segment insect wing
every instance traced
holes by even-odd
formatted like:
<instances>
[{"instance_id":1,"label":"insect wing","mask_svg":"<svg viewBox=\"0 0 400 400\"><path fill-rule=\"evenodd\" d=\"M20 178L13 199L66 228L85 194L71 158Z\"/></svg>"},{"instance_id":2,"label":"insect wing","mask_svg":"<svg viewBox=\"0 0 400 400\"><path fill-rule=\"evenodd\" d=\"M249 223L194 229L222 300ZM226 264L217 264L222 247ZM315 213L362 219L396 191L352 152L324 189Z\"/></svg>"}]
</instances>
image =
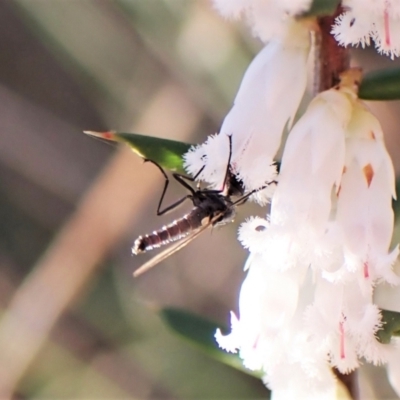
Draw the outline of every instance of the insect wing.
<instances>
[{"instance_id":1,"label":"insect wing","mask_svg":"<svg viewBox=\"0 0 400 400\"><path fill-rule=\"evenodd\" d=\"M161 252L145 263L134 272L132 276L137 277L150 269L155 266L174 253L178 251L184 247L188 244L203 232L210 226L212 221L210 220L209 222L198 229L194 231L184 238L170 246L166 249Z\"/></svg>"}]
</instances>

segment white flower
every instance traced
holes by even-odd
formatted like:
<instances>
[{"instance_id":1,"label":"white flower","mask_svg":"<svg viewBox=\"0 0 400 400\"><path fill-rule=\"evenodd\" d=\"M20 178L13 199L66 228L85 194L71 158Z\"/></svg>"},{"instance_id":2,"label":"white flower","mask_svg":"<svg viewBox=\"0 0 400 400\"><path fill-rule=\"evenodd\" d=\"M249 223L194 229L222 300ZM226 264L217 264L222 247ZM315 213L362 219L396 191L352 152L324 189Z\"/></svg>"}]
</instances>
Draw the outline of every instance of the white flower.
<instances>
[{"instance_id":1,"label":"white flower","mask_svg":"<svg viewBox=\"0 0 400 400\"><path fill-rule=\"evenodd\" d=\"M372 295L365 296L359 286L359 278L353 273L353 279L345 283L331 283L321 277L316 280L315 285L314 304L308 307L305 314L308 328L315 340L319 342L329 356L330 363L343 373L348 373L359 366L359 358L363 357L369 362L380 364L387 360L388 352L387 347L378 342L375 336L377 331L381 326L381 318L379 309L372 302Z\"/></svg>"},{"instance_id":2,"label":"white flower","mask_svg":"<svg viewBox=\"0 0 400 400\"><path fill-rule=\"evenodd\" d=\"M398 247L392 253L388 252L393 232L394 216L391 204L392 198L395 198L395 180L392 162L384 144L382 131L379 122L359 100L354 106L352 118L346 132L346 161L339 194L336 219L344 234L344 250L347 268L352 271L360 271L364 278L373 283L379 279L383 279L393 284L399 284L399 279L392 271L392 267L398 255Z\"/></svg>"},{"instance_id":3,"label":"white flower","mask_svg":"<svg viewBox=\"0 0 400 400\"><path fill-rule=\"evenodd\" d=\"M215 7L223 17L234 19L238 19L241 17L245 17L252 29L254 35L260 38L263 42L267 42L275 36L280 36L285 29L287 24L291 22L294 17L309 9L312 0L214 0Z\"/></svg>"},{"instance_id":4,"label":"white flower","mask_svg":"<svg viewBox=\"0 0 400 400\"><path fill-rule=\"evenodd\" d=\"M390 353L394 347L378 342L376 335L382 324L380 310L373 300L373 289L381 281L398 284L400 280L391 269L398 254L398 249L389 251L394 222L391 201L395 195L393 166L385 147L379 122L356 97L356 84L359 80L359 70L353 70L342 76L341 85L317 95L290 133L283 152L279 183L272 199L270 216L265 219L252 217L239 228L239 240L251 252L245 267L249 271L240 293L239 318L232 314L232 332L225 337L219 331L216 336L221 347L234 351L238 350L245 366L264 371L264 381L273 392L273 399L294 398L335 399L335 380L331 367L347 374L360 366L360 358L378 365L392 360ZM396 378L397 368L393 362L392 377Z\"/></svg>"},{"instance_id":5,"label":"white flower","mask_svg":"<svg viewBox=\"0 0 400 400\"><path fill-rule=\"evenodd\" d=\"M389 362L391 379L399 387L399 362L390 354L395 346L379 343L377 333L383 324L380 310L374 302L374 288L381 284L399 285L400 279L393 270L399 251L398 246L390 250L393 232L394 216L391 203L396 194L393 166L384 144L382 130L378 121L357 97L357 86L362 74L354 68L343 74L339 85L316 96L290 132L283 151L279 180L274 192L265 190L257 193L259 202L264 204L272 194L270 214L265 218L250 218L239 229L239 241L251 252L245 267L248 272L239 295L239 316L231 313L231 333L225 336L219 330L215 335L220 346L229 351L238 352L246 367L261 370L274 400L290 398L335 399L335 380L332 367L346 374L360 366L362 359L375 364ZM232 108L226 117L219 133L188 153L185 158L185 166L192 175L203 168L199 178L208 181L214 189L222 187L229 154L228 137L232 137L232 150L229 169L244 185L245 193L259 188L276 179L273 161L281 142L282 133L286 125L290 128L306 86L306 67L310 43L309 28L294 18L309 9L311 0L214 0L215 6L227 18L246 18L256 36L268 43L253 61L246 72ZM393 57L400 54L400 0L342 0L344 13L336 19L332 32L341 45L357 44L364 47L374 41L379 51Z\"/></svg>"},{"instance_id":6,"label":"white flower","mask_svg":"<svg viewBox=\"0 0 400 400\"><path fill-rule=\"evenodd\" d=\"M243 359L246 366L251 369L260 369L269 358L268 354L272 351L271 345L280 328L289 322L297 306L298 285L297 280L290 274L283 274L265 266L262 258L253 254L246 265L248 272L247 276L242 285L239 298L239 318L231 313L231 333L224 337L221 332L217 331L216 338L220 346L228 351L235 352L240 348L240 355Z\"/></svg>"},{"instance_id":7,"label":"white flower","mask_svg":"<svg viewBox=\"0 0 400 400\"><path fill-rule=\"evenodd\" d=\"M311 103L305 113L293 128L286 143L282 159L279 183L271 203L270 226L267 232L267 239L263 254L266 260L277 268L285 269L301 263L308 267L315 249L315 245L321 238L326 229L331 211L331 195L334 185L338 186L343 168L345 153L345 129L351 115L352 105L352 96L345 91L332 89L318 95Z\"/></svg>"},{"instance_id":8,"label":"white flower","mask_svg":"<svg viewBox=\"0 0 400 400\"><path fill-rule=\"evenodd\" d=\"M344 0L343 4L348 10L338 17L332 31L336 38L340 44L346 46L350 44L365 46L370 44L370 39L373 39L379 52L390 55L392 59L400 54L400 4L398 0Z\"/></svg>"},{"instance_id":9,"label":"white flower","mask_svg":"<svg viewBox=\"0 0 400 400\"><path fill-rule=\"evenodd\" d=\"M231 110L225 118L219 134L209 138L205 144L196 147L185 155L185 168L192 174L196 174L204 165L205 167L199 178L208 181L215 188L221 189L229 154L228 135L232 136L232 152L231 166L233 171L243 183L247 192L261 187L275 179L276 169L273 159L280 145L282 133L286 124L290 125L305 90L307 71L307 61L310 43L310 37L308 29L301 24L293 22L287 26L284 36L274 38L255 58L247 69ZM265 190L257 196L261 204L267 202L272 192ZM291 95L287 96L288 91Z\"/></svg>"},{"instance_id":10,"label":"white flower","mask_svg":"<svg viewBox=\"0 0 400 400\"><path fill-rule=\"evenodd\" d=\"M246 367L252 369L261 369L264 373L264 381L273 392L274 398L298 398L317 399L321 398L334 399L335 387L335 379L327 361L326 348L306 329L303 314L305 309L312 299L312 281L311 276L300 275L296 269L285 272L276 271L264 262L263 258L256 254L252 254L247 262L248 274L241 288L239 300L239 318L231 313L231 333L224 337L219 330L216 334L216 338L220 346L228 351L235 352L239 349L239 353Z\"/></svg>"}]
</instances>

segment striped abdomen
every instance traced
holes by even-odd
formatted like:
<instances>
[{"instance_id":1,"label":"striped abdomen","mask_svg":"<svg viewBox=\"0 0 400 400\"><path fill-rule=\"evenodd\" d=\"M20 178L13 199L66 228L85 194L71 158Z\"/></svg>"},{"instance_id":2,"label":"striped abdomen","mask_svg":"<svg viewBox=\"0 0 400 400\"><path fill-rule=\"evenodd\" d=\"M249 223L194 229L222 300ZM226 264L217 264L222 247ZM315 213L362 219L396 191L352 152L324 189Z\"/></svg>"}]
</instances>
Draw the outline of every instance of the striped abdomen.
<instances>
[{"instance_id":1,"label":"striped abdomen","mask_svg":"<svg viewBox=\"0 0 400 400\"><path fill-rule=\"evenodd\" d=\"M177 241L183 238L193 231L201 227L203 218L207 216L197 208L194 208L191 212L156 231L150 234L144 236L140 236L136 239L132 248L133 254L137 254L160 247L171 242Z\"/></svg>"}]
</instances>

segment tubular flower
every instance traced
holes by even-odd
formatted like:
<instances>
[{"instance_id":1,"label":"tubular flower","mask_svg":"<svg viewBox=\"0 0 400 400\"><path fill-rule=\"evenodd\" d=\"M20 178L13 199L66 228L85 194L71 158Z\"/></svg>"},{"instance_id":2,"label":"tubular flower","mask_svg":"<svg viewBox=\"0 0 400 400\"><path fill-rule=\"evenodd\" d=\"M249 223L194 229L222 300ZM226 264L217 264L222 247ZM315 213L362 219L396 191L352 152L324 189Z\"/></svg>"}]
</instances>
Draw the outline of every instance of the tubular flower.
<instances>
[{"instance_id":1,"label":"tubular flower","mask_svg":"<svg viewBox=\"0 0 400 400\"><path fill-rule=\"evenodd\" d=\"M206 143L192 149L185 156L185 168L192 174L196 174L203 166L204 168L199 178L208 181L214 188L221 188L229 152L227 135L232 135L232 150L231 169L243 183L246 191L256 190L275 179L276 169L273 159L280 145L283 130L287 123L291 124L305 90L307 73L307 61L310 45L310 35L308 29L300 23L292 22L287 26L284 36L272 39L255 58L247 69L232 108L225 118L221 127L220 133L209 138ZM264 204L271 195L271 190L264 190L257 195L259 202ZM291 97L285 96L290 91ZM281 101L282 97L286 98L285 102Z\"/></svg>"},{"instance_id":2,"label":"tubular flower","mask_svg":"<svg viewBox=\"0 0 400 400\"><path fill-rule=\"evenodd\" d=\"M360 45L364 48L365 46L370 44L372 38L379 52L388 55L392 58L399 56L400 52L400 3L396 0L378 0L374 1L356 0L344 0L342 3L347 10L337 18L334 26L332 32L337 40L340 44L346 46L350 44L355 45Z\"/></svg>"},{"instance_id":3,"label":"tubular flower","mask_svg":"<svg viewBox=\"0 0 400 400\"><path fill-rule=\"evenodd\" d=\"M333 89L322 93L313 100L305 113L293 128L286 143L282 159L279 182L271 203L270 226L265 234L266 238L263 255L266 260L277 268L283 270L301 264L308 267L316 244L324 232L331 212L331 193L334 185L338 186L342 172L345 154L345 145L344 132L350 118L352 106L352 96L345 90L337 90Z\"/></svg>"},{"instance_id":4,"label":"tubular flower","mask_svg":"<svg viewBox=\"0 0 400 400\"><path fill-rule=\"evenodd\" d=\"M396 198L394 172L392 162L383 142L383 134L379 122L359 100L354 106L352 118L346 131L346 160L337 205L337 215L336 219L343 232L345 263L349 271L359 273L370 284L378 281L386 281L392 284L399 284L399 279L392 271L392 266L399 255L397 246L390 254L388 252L393 232L394 214L391 205L392 198Z\"/></svg>"},{"instance_id":5,"label":"tubular flower","mask_svg":"<svg viewBox=\"0 0 400 400\"><path fill-rule=\"evenodd\" d=\"M231 315L232 332L226 336L217 331L216 338L220 346L230 351L238 351L247 368L263 370L265 383L273 390L273 399L293 398L322 399L335 399L335 377L330 368L334 367L343 373L349 373L360 365L360 358L376 364L388 362L393 346L379 343L375 335L382 326L380 310L373 301L373 290L381 281L396 285L400 280L391 269L398 255L398 248L389 250L393 227L393 213L390 200L395 196L393 166L385 147L380 124L356 95L357 69L344 76L340 85L316 96L290 133L283 152L279 183L272 198L270 214L267 219L253 218L242 225L239 231L239 239L251 254L245 267L248 271L239 296L239 316Z\"/></svg>"},{"instance_id":6,"label":"tubular flower","mask_svg":"<svg viewBox=\"0 0 400 400\"><path fill-rule=\"evenodd\" d=\"M399 253L398 247L390 248L394 219L391 201L396 197L393 166L384 144L382 130L378 121L356 95L362 72L357 69L348 70L341 77L340 84L317 95L297 122L292 128L293 119L305 89L310 41L309 26L294 18L309 8L311 0L214 0L215 7L225 16L231 18L245 17L252 26L253 33L267 44L248 67L232 107L224 120L219 133L209 138L204 144L191 149L185 156L185 169L211 184L216 189L223 187L227 160L231 155L229 169L243 184L245 193L258 190L277 179L273 160L281 144L282 133L286 125L290 131L284 147L278 183L273 191L268 188L256 192L259 203L271 202L270 212L266 218L252 217L239 228L239 240L250 254L244 269L248 272L239 293L239 314L231 313L231 332L225 336L220 330L215 335L218 345L228 351L238 353L247 368L262 371L264 383L273 391L272 398L278 400L289 398L336 399L335 368L342 373L348 373L360 366L362 360L376 364L389 362L391 379L399 389L399 366L392 353L397 344L383 344L377 340L377 333L383 326L381 311L374 302L374 289L381 284L399 285L400 279L392 270ZM345 0L341 2L345 12L337 18L332 32L341 45L355 44L368 45L372 38L381 52L394 56L400 51L400 2L392 0ZM228 136L232 138L230 152Z\"/></svg>"}]
</instances>

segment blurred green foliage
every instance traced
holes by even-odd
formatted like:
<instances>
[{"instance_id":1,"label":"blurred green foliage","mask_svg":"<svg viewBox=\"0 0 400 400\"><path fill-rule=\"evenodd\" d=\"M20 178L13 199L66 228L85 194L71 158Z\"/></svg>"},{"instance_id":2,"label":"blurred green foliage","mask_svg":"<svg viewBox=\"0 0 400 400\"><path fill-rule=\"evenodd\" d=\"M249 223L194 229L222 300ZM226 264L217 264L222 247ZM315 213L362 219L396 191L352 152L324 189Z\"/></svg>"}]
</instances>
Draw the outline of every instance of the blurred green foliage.
<instances>
[{"instance_id":1,"label":"blurred green foliage","mask_svg":"<svg viewBox=\"0 0 400 400\"><path fill-rule=\"evenodd\" d=\"M400 68L391 69L388 69L372 71L364 76L360 86L359 93L360 98L367 100L400 100Z\"/></svg>"}]
</instances>

